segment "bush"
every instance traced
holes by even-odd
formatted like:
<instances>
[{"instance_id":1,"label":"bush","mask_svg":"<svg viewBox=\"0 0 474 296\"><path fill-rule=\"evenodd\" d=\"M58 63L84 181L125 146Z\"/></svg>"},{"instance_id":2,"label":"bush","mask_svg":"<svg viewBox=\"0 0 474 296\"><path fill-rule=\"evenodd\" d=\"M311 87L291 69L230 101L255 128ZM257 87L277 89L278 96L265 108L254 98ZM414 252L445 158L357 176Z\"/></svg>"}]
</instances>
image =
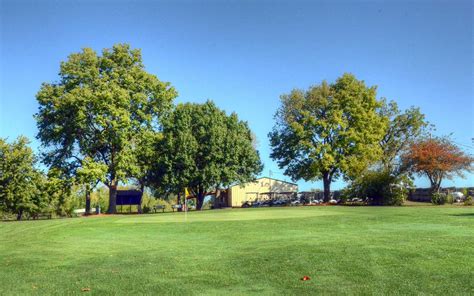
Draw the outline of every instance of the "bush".
<instances>
[{"instance_id":1,"label":"bush","mask_svg":"<svg viewBox=\"0 0 474 296\"><path fill-rule=\"evenodd\" d=\"M454 197L450 192L446 197L446 202L449 204L453 204L455 201Z\"/></svg>"},{"instance_id":2,"label":"bush","mask_svg":"<svg viewBox=\"0 0 474 296\"><path fill-rule=\"evenodd\" d=\"M402 184L407 184L411 182L406 176L394 176L385 171L369 171L352 182L343 192L344 199L359 198L364 200L367 198L369 203L373 205L401 205L407 197L408 193L408 189Z\"/></svg>"},{"instance_id":3,"label":"bush","mask_svg":"<svg viewBox=\"0 0 474 296\"><path fill-rule=\"evenodd\" d=\"M142 209L142 212L145 214L147 214L151 212L151 207L147 205L144 205Z\"/></svg>"},{"instance_id":4,"label":"bush","mask_svg":"<svg viewBox=\"0 0 474 296\"><path fill-rule=\"evenodd\" d=\"M432 196L431 200L432 204L438 205L442 205L446 203L448 198L447 199L447 195L443 193L436 192L432 194Z\"/></svg>"},{"instance_id":5,"label":"bush","mask_svg":"<svg viewBox=\"0 0 474 296\"><path fill-rule=\"evenodd\" d=\"M468 196L464 201L464 205L466 206L470 206L474 205L474 202L472 197L470 196Z\"/></svg>"}]
</instances>

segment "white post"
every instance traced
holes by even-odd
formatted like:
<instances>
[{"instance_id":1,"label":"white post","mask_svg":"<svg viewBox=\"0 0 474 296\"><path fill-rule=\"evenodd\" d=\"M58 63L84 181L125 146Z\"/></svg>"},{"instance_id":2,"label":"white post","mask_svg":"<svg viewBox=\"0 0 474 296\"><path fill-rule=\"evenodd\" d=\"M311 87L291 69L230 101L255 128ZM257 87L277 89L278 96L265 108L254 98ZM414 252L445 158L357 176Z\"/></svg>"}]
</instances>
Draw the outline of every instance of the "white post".
<instances>
[{"instance_id":1,"label":"white post","mask_svg":"<svg viewBox=\"0 0 474 296\"><path fill-rule=\"evenodd\" d=\"M185 218L185 222L187 222L187 202L186 195L184 199L184 204Z\"/></svg>"}]
</instances>

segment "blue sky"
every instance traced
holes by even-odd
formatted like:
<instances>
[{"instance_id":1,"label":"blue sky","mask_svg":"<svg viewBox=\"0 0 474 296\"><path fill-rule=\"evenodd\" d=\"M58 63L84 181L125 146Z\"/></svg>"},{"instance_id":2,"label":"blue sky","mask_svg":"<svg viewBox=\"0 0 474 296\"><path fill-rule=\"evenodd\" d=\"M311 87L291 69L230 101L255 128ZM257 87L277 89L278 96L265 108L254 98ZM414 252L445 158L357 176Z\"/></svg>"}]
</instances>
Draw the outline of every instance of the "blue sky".
<instances>
[{"instance_id":1,"label":"blue sky","mask_svg":"<svg viewBox=\"0 0 474 296\"><path fill-rule=\"evenodd\" d=\"M25 1L0 0L0 136L12 139L21 134L29 136L36 150L38 143L34 138L37 132L33 115L37 110L35 95L42 82L56 81L60 63L70 54L88 46L98 51L117 43L130 43L133 47L141 48L146 69L163 80L171 82L179 92L178 102L188 101L201 102L211 98L219 106L229 112L236 111L241 119L246 120L259 139L259 149L265 165L263 175L268 175L271 169L275 178L285 178L274 162L269 159L268 133L274 124L273 115L279 104L279 95L288 92L293 88L304 88L324 80L333 81L344 72L351 72L370 85L378 85L378 96L396 100L403 109L412 105L420 107L429 121L435 124L439 135L453 133L453 139L469 153L473 153L474 124L473 61L473 5L470 1L211 1ZM474 175L468 175L466 179L455 179L454 184L458 186L474 185ZM323 187L320 182L310 183L298 182L301 190ZM428 180L422 178L417 180L418 186L428 186ZM336 182L332 188L342 188L343 182ZM444 186L453 185L452 181L445 181Z\"/></svg>"}]
</instances>

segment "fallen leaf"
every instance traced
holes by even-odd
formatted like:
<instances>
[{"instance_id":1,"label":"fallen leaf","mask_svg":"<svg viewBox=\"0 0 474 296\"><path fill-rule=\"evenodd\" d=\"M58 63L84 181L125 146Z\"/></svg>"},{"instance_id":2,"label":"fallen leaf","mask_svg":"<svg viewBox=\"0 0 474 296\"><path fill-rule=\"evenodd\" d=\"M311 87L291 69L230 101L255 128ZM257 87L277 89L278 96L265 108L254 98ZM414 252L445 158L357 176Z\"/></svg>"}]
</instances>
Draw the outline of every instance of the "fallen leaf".
<instances>
[{"instance_id":1,"label":"fallen leaf","mask_svg":"<svg viewBox=\"0 0 474 296\"><path fill-rule=\"evenodd\" d=\"M82 292L86 292L92 290L89 288L82 288L81 290Z\"/></svg>"},{"instance_id":2,"label":"fallen leaf","mask_svg":"<svg viewBox=\"0 0 474 296\"><path fill-rule=\"evenodd\" d=\"M306 281L311 279L310 278L309 276L305 276L301 278L302 281Z\"/></svg>"}]
</instances>

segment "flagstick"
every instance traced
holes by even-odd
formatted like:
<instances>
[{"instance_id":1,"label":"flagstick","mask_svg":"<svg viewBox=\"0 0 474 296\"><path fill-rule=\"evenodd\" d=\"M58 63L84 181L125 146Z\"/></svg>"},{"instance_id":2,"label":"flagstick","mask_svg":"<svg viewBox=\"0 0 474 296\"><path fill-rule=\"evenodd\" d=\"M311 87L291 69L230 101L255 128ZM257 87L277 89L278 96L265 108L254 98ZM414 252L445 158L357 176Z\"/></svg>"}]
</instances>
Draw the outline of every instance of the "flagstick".
<instances>
[{"instance_id":1,"label":"flagstick","mask_svg":"<svg viewBox=\"0 0 474 296\"><path fill-rule=\"evenodd\" d=\"M185 222L187 222L187 204L186 195L184 200L185 212Z\"/></svg>"}]
</instances>

